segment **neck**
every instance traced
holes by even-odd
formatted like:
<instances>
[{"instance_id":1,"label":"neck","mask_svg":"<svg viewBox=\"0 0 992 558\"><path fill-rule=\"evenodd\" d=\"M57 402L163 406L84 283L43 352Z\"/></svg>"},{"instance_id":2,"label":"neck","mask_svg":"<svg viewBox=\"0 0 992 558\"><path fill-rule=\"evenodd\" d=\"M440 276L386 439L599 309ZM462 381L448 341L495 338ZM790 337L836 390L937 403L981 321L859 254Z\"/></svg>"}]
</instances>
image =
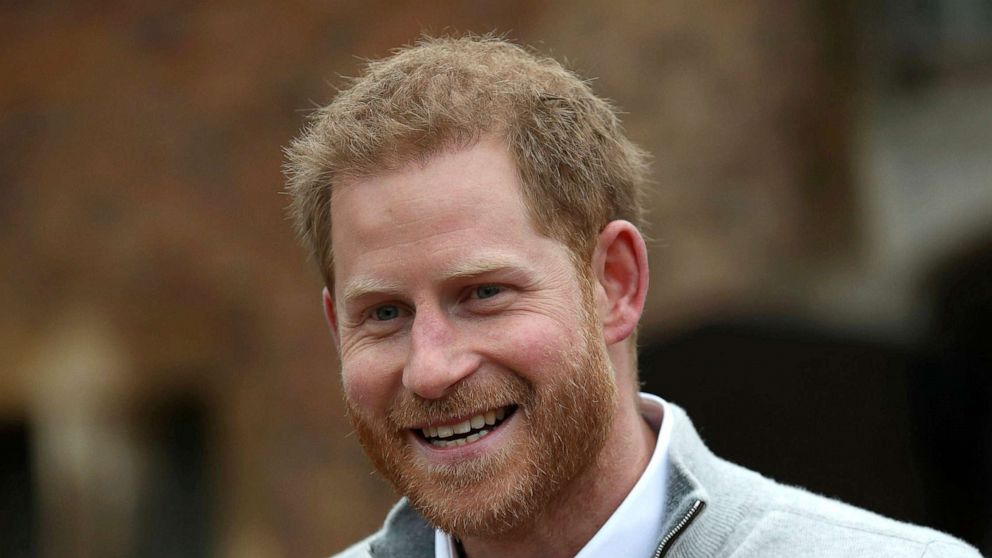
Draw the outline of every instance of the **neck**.
<instances>
[{"instance_id":1,"label":"neck","mask_svg":"<svg viewBox=\"0 0 992 558\"><path fill-rule=\"evenodd\" d=\"M471 558L484 558L500 556L531 557L573 557L602 527L635 485L649 462L656 440L655 434L639 414L636 398L630 396L631 390L620 387L621 399L618 411L605 444L596 459L579 475L568 484L540 515L526 525L511 532L494 537L466 537L462 541L465 552Z\"/></svg>"}]
</instances>

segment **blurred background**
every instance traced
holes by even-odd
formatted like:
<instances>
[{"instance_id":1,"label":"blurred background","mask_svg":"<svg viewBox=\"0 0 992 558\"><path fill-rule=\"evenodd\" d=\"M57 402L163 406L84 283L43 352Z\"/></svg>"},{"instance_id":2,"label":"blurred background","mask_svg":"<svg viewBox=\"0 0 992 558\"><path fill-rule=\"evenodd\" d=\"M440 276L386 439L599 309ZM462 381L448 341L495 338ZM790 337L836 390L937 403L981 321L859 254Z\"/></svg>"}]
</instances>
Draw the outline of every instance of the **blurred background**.
<instances>
[{"instance_id":1,"label":"blurred background","mask_svg":"<svg viewBox=\"0 0 992 558\"><path fill-rule=\"evenodd\" d=\"M642 376L648 389L685 406L715 452L767 474L895 517L948 530L992 554L992 335L992 4L986 0L821 1L765 0L744 3L512 0L500 2L86 2L10 0L0 7L0 557L324 557L377 528L395 497L365 461L344 414L335 358L319 305L320 282L284 220L280 151L299 130L309 109L330 99L341 76L356 74L363 58L381 57L425 32L498 31L569 63L623 109L629 135L655 155L651 218L652 288L642 334Z\"/></svg>"}]
</instances>

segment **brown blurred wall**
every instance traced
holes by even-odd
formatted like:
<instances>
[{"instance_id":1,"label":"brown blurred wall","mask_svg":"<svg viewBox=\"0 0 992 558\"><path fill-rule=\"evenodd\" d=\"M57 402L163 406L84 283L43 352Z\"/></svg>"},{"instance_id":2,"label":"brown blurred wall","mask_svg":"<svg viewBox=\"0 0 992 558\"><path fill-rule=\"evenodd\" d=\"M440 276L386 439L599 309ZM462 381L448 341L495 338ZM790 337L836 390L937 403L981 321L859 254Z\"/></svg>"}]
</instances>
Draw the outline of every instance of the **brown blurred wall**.
<instances>
[{"instance_id":1,"label":"brown blurred wall","mask_svg":"<svg viewBox=\"0 0 992 558\"><path fill-rule=\"evenodd\" d=\"M149 408L166 399L193 398L205 409L208 510L213 556L324 556L375 528L394 497L365 462L344 415L335 359L319 307L320 282L291 235L283 213L281 149L298 131L308 109L329 99L339 75L355 74L362 58L382 56L425 31L502 31L597 78L593 88L622 106L629 134L655 154L656 192L652 201L652 284L647 329L676 330L713 313L763 303L790 304L819 272L858 257L859 235L846 155L853 100L853 59L842 3L767 1L736 4L579 1L573 2L327 2L98 3L5 2L0 7L0 306L0 418L30 425L39 487L39 539L43 556L132 556L134 515L156 457L141 426Z\"/></svg>"}]
</instances>

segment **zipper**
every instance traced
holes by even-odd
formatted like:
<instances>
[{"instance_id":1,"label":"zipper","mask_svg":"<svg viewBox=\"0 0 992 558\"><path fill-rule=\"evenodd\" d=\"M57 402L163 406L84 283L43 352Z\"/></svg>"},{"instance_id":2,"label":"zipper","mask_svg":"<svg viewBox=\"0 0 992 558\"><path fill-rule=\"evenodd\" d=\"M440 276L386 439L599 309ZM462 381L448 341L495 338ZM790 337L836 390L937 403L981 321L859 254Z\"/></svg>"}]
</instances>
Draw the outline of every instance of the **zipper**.
<instances>
[{"instance_id":1,"label":"zipper","mask_svg":"<svg viewBox=\"0 0 992 558\"><path fill-rule=\"evenodd\" d=\"M670 548L673 543L683 532L705 506L704 502L697 499L690 508L679 521L660 541L652 558L659 558L665 554Z\"/></svg>"}]
</instances>

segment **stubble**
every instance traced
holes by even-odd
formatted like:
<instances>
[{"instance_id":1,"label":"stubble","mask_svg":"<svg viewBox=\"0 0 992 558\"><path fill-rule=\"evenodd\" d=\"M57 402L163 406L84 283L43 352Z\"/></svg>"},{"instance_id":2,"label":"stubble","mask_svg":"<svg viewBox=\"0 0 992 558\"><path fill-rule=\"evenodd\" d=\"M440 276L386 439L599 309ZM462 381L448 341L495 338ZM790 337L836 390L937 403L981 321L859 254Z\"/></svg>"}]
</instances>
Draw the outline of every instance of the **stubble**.
<instances>
[{"instance_id":1,"label":"stubble","mask_svg":"<svg viewBox=\"0 0 992 558\"><path fill-rule=\"evenodd\" d=\"M452 392L442 400L427 400L405 391L398 396L386 418L374 419L348 399L347 407L360 442L379 472L434 526L457 536L495 536L521 527L550 505L563 488L592 464L602 450L614 418L618 394L610 363L593 317L584 312L581 346L569 346L551 359L554 365L542 372L555 379L538 388L510 370L496 377L470 377L453 387ZM512 404L517 406L518 432L508 441L483 455L450 465L428 464L411 441L408 426L442 421Z\"/></svg>"}]
</instances>

